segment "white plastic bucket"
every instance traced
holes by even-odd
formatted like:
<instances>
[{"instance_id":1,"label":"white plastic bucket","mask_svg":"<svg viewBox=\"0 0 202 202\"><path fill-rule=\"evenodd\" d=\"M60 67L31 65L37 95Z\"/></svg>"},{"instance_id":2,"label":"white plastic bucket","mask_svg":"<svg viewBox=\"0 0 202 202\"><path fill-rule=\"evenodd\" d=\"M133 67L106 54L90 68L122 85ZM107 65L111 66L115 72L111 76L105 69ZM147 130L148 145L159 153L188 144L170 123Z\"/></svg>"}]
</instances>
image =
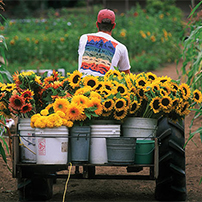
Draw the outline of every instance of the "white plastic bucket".
<instances>
[{"instance_id":1,"label":"white plastic bucket","mask_svg":"<svg viewBox=\"0 0 202 202\"><path fill-rule=\"evenodd\" d=\"M62 127L52 128L43 128L45 129L37 128L35 129L37 154L37 159L36 163L39 164L66 164L68 160L68 128L64 126L60 126Z\"/></svg>"},{"instance_id":2,"label":"white plastic bucket","mask_svg":"<svg viewBox=\"0 0 202 202\"><path fill-rule=\"evenodd\" d=\"M19 120L18 129L20 137L21 149L21 162L30 163L36 163L36 150L35 133L35 129L30 126L31 119L29 118L24 118Z\"/></svg>"},{"instance_id":3,"label":"white plastic bucket","mask_svg":"<svg viewBox=\"0 0 202 202\"><path fill-rule=\"evenodd\" d=\"M148 118L136 117L128 117L124 122L122 126L122 130L124 138L125 137L138 137L137 139L143 140L144 139L150 139L155 136L157 128L157 119Z\"/></svg>"},{"instance_id":4,"label":"white plastic bucket","mask_svg":"<svg viewBox=\"0 0 202 202\"><path fill-rule=\"evenodd\" d=\"M90 163L95 164L103 164L108 163L107 153L106 138L109 137L120 137L120 125L91 125L91 134L90 153Z\"/></svg>"}]
</instances>

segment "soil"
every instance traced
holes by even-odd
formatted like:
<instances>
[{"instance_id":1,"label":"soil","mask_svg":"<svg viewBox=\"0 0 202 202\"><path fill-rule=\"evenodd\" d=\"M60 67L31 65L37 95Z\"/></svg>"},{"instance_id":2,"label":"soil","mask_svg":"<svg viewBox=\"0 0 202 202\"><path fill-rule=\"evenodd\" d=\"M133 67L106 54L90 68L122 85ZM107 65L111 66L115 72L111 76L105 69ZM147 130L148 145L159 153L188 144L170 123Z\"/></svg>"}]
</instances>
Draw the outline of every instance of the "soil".
<instances>
[{"instance_id":1,"label":"soil","mask_svg":"<svg viewBox=\"0 0 202 202\"><path fill-rule=\"evenodd\" d=\"M101 180L85 179L81 180L77 179L72 179L70 178L65 197L65 201L155 201L154 195L155 187L155 181L151 180ZM185 149L186 151L186 170L187 192L187 201L202 201L202 183L200 184L202 173L201 166L202 168L202 147L200 139L199 134L196 134L193 139L193 141L189 141ZM5 164L0 157L0 201L18 201L18 196L16 179L12 177L12 173L9 172ZM53 193L53 197L50 201L62 201L65 185L67 179L58 178L56 184L54 184ZM174 79L179 79L176 70L176 64L169 64L164 67L160 69L152 72L159 76L168 76ZM96 167L96 174L127 174L126 167ZM186 141L189 135L189 128L190 122L193 117L192 113L186 117L185 122L185 129ZM192 130L194 130L201 126L201 118L198 120L196 120ZM147 174L148 170L145 169L139 173L142 174ZM8 156L8 163L12 168L12 162ZM63 174L68 174L68 171L62 171ZM182 64L179 62L178 68L179 70ZM72 169L72 173L74 172Z\"/></svg>"}]
</instances>

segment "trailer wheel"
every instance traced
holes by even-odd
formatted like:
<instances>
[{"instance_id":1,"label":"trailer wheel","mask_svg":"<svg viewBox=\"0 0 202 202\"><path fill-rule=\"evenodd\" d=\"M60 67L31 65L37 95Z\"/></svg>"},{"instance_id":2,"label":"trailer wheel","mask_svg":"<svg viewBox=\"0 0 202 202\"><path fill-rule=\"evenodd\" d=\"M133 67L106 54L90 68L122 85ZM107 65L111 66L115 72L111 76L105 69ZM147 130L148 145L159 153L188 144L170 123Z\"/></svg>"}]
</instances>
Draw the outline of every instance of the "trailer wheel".
<instances>
[{"instance_id":1,"label":"trailer wheel","mask_svg":"<svg viewBox=\"0 0 202 202\"><path fill-rule=\"evenodd\" d=\"M19 201L45 201L51 199L53 194L53 179L51 178L38 177L34 177L30 179L18 179L18 187Z\"/></svg>"},{"instance_id":2,"label":"trailer wheel","mask_svg":"<svg viewBox=\"0 0 202 202\"><path fill-rule=\"evenodd\" d=\"M185 201L187 193L186 188L186 184L185 161L185 151L183 148L185 141L184 128L184 124L174 123L166 118L159 119L158 125L157 136L160 142L159 151L159 175L156 181L155 198L162 201Z\"/></svg>"}]
</instances>

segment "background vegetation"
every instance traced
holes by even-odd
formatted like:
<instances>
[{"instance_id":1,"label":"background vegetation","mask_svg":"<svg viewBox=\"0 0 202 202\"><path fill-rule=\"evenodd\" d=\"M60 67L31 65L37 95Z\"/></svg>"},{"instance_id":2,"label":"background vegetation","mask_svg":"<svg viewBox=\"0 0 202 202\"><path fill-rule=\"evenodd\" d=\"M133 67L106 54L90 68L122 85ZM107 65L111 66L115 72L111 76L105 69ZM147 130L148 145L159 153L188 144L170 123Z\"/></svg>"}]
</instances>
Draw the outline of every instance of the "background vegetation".
<instances>
[{"instance_id":1,"label":"background vegetation","mask_svg":"<svg viewBox=\"0 0 202 202\"><path fill-rule=\"evenodd\" d=\"M86 7L74 8L49 9L46 13L45 17L41 18L31 18L17 19L13 20L8 18L0 27L1 33L5 36L8 49L6 53L10 73L24 69L51 69L64 68L67 72L71 72L77 68L78 47L79 37L83 34L97 31L95 24L98 11L103 7L97 5L93 7L93 14L87 12ZM174 61L179 58L181 51L180 45L183 34L182 10L173 5L174 1L152 1L148 0L147 6L144 10L138 5L126 13L118 14L117 10L116 21L117 25L113 32L113 37L127 46L129 53L130 60L133 72L145 71L155 69L161 64Z\"/></svg>"}]
</instances>

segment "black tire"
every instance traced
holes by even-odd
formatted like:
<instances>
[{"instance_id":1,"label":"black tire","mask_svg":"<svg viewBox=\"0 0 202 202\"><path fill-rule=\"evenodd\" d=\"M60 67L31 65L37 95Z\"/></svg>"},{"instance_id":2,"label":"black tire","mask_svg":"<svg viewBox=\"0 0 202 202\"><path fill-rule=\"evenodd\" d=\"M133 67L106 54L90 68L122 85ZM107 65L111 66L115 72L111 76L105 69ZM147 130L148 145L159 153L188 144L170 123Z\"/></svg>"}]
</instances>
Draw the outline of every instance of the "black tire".
<instances>
[{"instance_id":1,"label":"black tire","mask_svg":"<svg viewBox=\"0 0 202 202\"><path fill-rule=\"evenodd\" d=\"M156 181L155 198L161 201L185 201L187 196L186 185L185 161L185 150L183 149L185 141L184 128L184 124L174 123L167 118L163 118L159 120L157 134L160 143L159 150L159 175Z\"/></svg>"},{"instance_id":2,"label":"black tire","mask_svg":"<svg viewBox=\"0 0 202 202\"><path fill-rule=\"evenodd\" d=\"M19 201L45 201L51 199L53 195L53 179L51 178L35 177L31 179L18 179L18 187Z\"/></svg>"}]
</instances>

